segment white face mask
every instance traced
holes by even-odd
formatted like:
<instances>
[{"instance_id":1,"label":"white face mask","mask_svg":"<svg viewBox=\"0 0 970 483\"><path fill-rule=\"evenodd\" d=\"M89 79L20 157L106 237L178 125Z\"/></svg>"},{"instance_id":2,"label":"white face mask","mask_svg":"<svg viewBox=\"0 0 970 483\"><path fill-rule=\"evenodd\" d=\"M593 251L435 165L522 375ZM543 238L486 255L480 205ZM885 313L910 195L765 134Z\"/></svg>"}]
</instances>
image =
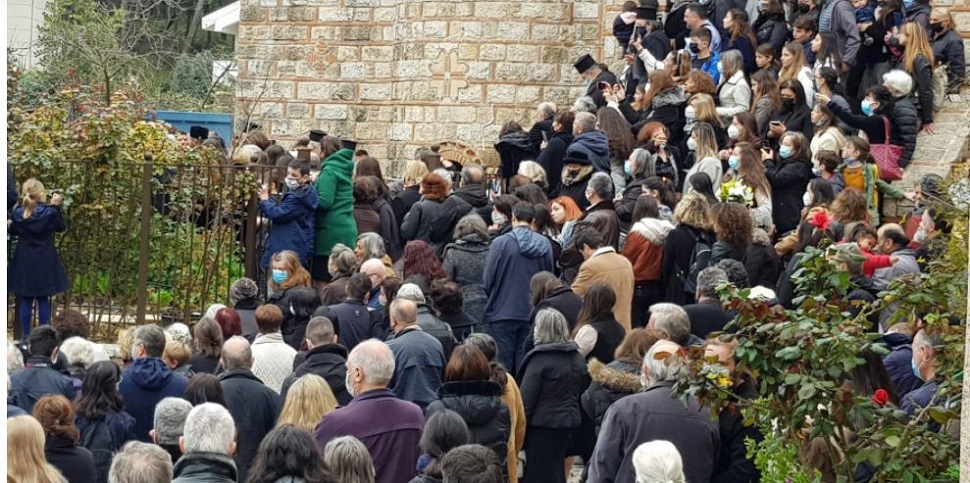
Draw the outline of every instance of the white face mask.
<instances>
[{"instance_id":1,"label":"white face mask","mask_svg":"<svg viewBox=\"0 0 970 483\"><path fill-rule=\"evenodd\" d=\"M740 130L736 125L732 124L727 128L727 133L730 139L735 140L739 138L740 134Z\"/></svg>"},{"instance_id":2,"label":"white face mask","mask_svg":"<svg viewBox=\"0 0 970 483\"><path fill-rule=\"evenodd\" d=\"M724 71L723 64L721 61L718 61L717 64L717 68L718 72L722 73L723 75Z\"/></svg>"},{"instance_id":3,"label":"white face mask","mask_svg":"<svg viewBox=\"0 0 970 483\"><path fill-rule=\"evenodd\" d=\"M500 213L496 211L493 211L491 217L493 224L498 225L502 225L507 223L507 219L505 215Z\"/></svg>"},{"instance_id":4,"label":"white face mask","mask_svg":"<svg viewBox=\"0 0 970 483\"><path fill-rule=\"evenodd\" d=\"M928 238L928 234L926 230L921 226L914 235L913 240L916 244L925 244Z\"/></svg>"},{"instance_id":5,"label":"white face mask","mask_svg":"<svg viewBox=\"0 0 970 483\"><path fill-rule=\"evenodd\" d=\"M692 137L688 138L687 145L688 149L694 152L697 148L697 144L696 140Z\"/></svg>"},{"instance_id":6,"label":"white face mask","mask_svg":"<svg viewBox=\"0 0 970 483\"><path fill-rule=\"evenodd\" d=\"M291 190L294 190L300 186L300 183L298 179L291 178L287 177L286 179L285 177L285 183L287 187Z\"/></svg>"},{"instance_id":7,"label":"white face mask","mask_svg":"<svg viewBox=\"0 0 970 483\"><path fill-rule=\"evenodd\" d=\"M685 117L689 119L695 119L696 117L696 111L694 107L692 106L687 106L685 109Z\"/></svg>"},{"instance_id":8,"label":"white face mask","mask_svg":"<svg viewBox=\"0 0 970 483\"><path fill-rule=\"evenodd\" d=\"M804 193L802 198L803 204L806 207L811 205L813 200L812 201L812 197L810 193L806 192L807 193Z\"/></svg>"},{"instance_id":9,"label":"white face mask","mask_svg":"<svg viewBox=\"0 0 970 483\"><path fill-rule=\"evenodd\" d=\"M345 387L347 391L352 397L356 397L356 395L353 387L353 383L351 375L351 371L347 370L345 377Z\"/></svg>"}]
</instances>

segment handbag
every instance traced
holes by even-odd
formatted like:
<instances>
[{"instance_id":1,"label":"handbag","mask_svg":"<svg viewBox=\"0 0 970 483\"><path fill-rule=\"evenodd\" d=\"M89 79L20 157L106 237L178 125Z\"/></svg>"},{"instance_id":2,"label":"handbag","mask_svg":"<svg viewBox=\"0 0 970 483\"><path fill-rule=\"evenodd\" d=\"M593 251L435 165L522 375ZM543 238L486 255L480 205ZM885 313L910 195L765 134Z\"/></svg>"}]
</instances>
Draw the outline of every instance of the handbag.
<instances>
[{"instance_id":1,"label":"handbag","mask_svg":"<svg viewBox=\"0 0 970 483\"><path fill-rule=\"evenodd\" d=\"M890 130L888 118L883 117L885 128L885 140L884 144L871 144L870 153L876 161L879 171L879 178L885 181L897 181L902 179L903 171L898 164L904 148L901 146L890 144Z\"/></svg>"}]
</instances>

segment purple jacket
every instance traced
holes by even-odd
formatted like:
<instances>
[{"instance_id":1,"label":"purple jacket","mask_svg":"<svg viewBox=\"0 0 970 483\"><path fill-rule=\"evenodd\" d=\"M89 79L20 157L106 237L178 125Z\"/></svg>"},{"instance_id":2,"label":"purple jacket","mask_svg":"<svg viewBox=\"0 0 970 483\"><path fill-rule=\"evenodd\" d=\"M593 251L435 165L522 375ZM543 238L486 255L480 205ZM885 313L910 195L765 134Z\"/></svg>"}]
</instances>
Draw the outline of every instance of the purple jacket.
<instances>
[{"instance_id":1,"label":"purple jacket","mask_svg":"<svg viewBox=\"0 0 970 483\"><path fill-rule=\"evenodd\" d=\"M424 424L424 416L421 409L415 404L397 398L389 389L375 389L357 396L346 406L335 410L327 415L315 429L315 437L317 444L322 450L330 440L342 436L354 436L363 442L374 461L376 476L376 483L400 483L407 482L417 475L416 464L420 454L419 444Z\"/></svg>"}]
</instances>

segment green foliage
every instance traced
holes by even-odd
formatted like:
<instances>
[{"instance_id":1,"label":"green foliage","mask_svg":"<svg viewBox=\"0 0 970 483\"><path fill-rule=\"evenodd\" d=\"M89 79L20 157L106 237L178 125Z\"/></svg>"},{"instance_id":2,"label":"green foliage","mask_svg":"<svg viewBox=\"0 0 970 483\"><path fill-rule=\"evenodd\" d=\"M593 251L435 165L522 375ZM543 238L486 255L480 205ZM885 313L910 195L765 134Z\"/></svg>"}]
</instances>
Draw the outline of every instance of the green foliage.
<instances>
[{"instance_id":1,"label":"green foliage","mask_svg":"<svg viewBox=\"0 0 970 483\"><path fill-rule=\"evenodd\" d=\"M746 440L747 456L753 460L760 473L761 481L770 482L801 483L814 483L820 480L820 475L816 472L811 472L799 460L796 447L775 435L770 426L765 426L760 429L765 436L761 442L756 443L750 439Z\"/></svg>"},{"instance_id":2,"label":"green foliage","mask_svg":"<svg viewBox=\"0 0 970 483\"><path fill-rule=\"evenodd\" d=\"M755 401L737 397L715 377L717 363L694 354L691 374L676 387L684 394L697 397L715 412L732 403L744 409L748 422L768 429L769 440L759 446L760 466L769 472L763 481L784 481L797 475L798 461L804 461L807 468L820 471L825 481L854 481L855 468L864 463L876 470L874 482L927 481L942 474L956 461L959 447L944 434L926 429L932 422L943 426L957 416L961 378L946 379L941 383L944 405L929 407L910 418L891 404L882 407L870 398L872 389L854 385L854 372L865 364L864 353L885 354L879 334L872 334L868 316L888 307L905 320L914 321L917 313L929 326L945 326L946 316L963 311L959 307L966 299L966 243L962 244L962 267L947 260L931 263L927 275L896 280L876 304L853 316L846 297L852 287L845 268L825 250L807 249L793 278L799 296L793 311L769 306L760 300L748 300L748 291L722 287L724 306L738 315L726 329L738 339L734 353L739 371L746 371L758 379L760 395ZM963 362L962 328L947 338L940 356L939 374L959 374Z\"/></svg>"}]
</instances>

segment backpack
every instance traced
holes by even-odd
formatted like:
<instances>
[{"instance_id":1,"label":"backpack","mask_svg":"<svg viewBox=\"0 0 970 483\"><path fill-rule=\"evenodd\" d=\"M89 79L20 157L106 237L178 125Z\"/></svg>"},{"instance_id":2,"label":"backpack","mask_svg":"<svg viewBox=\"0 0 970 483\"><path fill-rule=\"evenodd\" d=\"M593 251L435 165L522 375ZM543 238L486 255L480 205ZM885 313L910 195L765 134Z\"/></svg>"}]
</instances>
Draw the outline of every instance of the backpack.
<instances>
[{"instance_id":1,"label":"backpack","mask_svg":"<svg viewBox=\"0 0 970 483\"><path fill-rule=\"evenodd\" d=\"M712 243L708 236L703 233L697 233L694 238L695 243L693 248L686 272L683 270L678 270L678 276L682 283L684 292L691 294L696 293L696 282L699 272L708 267L711 258L712 250Z\"/></svg>"}]
</instances>

